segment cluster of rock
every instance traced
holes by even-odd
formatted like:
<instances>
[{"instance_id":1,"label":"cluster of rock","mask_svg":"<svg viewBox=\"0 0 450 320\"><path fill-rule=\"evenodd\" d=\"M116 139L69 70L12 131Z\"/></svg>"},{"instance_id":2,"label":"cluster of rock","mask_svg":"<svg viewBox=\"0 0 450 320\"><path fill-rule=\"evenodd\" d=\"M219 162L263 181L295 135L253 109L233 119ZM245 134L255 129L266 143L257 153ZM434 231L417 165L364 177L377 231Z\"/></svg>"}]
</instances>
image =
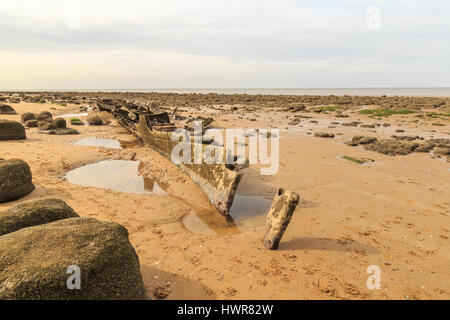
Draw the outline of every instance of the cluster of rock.
<instances>
[{"instance_id":1,"label":"cluster of rock","mask_svg":"<svg viewBox=\"0 0 450 320\"><path fill-rule=\"evenodd\" d=\"M399 155L407 155L414 152L433 152L433 155L438 157L447 156L447 160L450 161L450 139L432 139L424 141L424 139L420 137L404 136L392 136L392 139L384 139L380 140L374 137L367 137L359 135L345 143L348 145L353 146L363 145L366 150L379 152L379 153L392 156Z\"/></svg>"},{"instance_id":2,"label":"cluster of rock","mask_svg":"<svg viewBox=\"0 0 450 320\"><path fill-rule=\"evenodd\" d=\"M26 126L30 128L39 128L39 133L54 134L62 135L65 134L80 134L76 129L67 128L67 124L65 119L59 118L53 119L53 115L47 111L43 111L38 114L28 112L21 115L21 120Z\"/></svg>"},{"instance_id":3,"label":"cluster of rock","mask_svg":"<svg viewBox=\"0 0 450 320\"><path fill-rule=\"evenodd\" d=\"M450 106L450 98L434 97L365 96L315 95L269 95L257 94L253 95L245 94L223 94L211 93L207 94L183 93L134 92L23 92L8 93L7 98L10 102L14 99L30 102L38 102L43 103L48 102L62 104L93 104L99 101L118 99L123 101L138 100L151 101L152 106L169 106L197 107L207 105L226 105L261 106L301 109L305 106L338 106L346 108L376 105L395 110L428 108L444 110Z\"/></svg>"},{"instance_id":4,"label":"cluster of rock","mask_svg":"<svg viewBox=\"0 0 450 320\"><path fill-rule=\"evenodd\" d=\"M58 199L45 199L24 202L0 213L0 299L15 299L26 300L47 299L51 300L58 299L138 299L144 297L144 289L138 257L128 238L128 231L119 224L111 222L102 222L92 218L81 218L66 203ZM70 274L75 274L79 270L78 287L76 279L72 279Z\"/></svg>"},{"instance_id":5,"label":"cluster of rock","mask_svg":"<svg viewBox=\"0 0 450 320\"><path fill-rule=\"evenodd\" d=\"M91 218L80 218L78 214L61 199L40 199L22 202L0 213L0 300L7 299L132 299L143 298L144 288L137 255L128 238L128 231L123 227L113 222L101 222ZM31 171L27 163L19 159L0 160L0 203L20 199L34 190ZM79 268L79 287L69 286L70 271L72 266Z\"/></svg>"}]
</instances>

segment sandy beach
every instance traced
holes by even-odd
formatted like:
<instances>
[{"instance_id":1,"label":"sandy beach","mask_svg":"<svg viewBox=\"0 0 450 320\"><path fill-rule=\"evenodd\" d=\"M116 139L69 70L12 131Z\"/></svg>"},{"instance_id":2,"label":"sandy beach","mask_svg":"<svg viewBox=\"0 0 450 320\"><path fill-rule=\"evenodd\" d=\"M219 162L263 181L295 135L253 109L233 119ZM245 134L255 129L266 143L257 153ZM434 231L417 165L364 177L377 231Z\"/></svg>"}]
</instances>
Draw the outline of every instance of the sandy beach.
<instances>
[{"instance_id":1,"label":"sandy beach","mask_svg":"<svg viewBox=\"0 0 450 320\"><path fill-rule=\"evenodd\" d=\"M202 190L165 157L140 143L135 137L113 120L110 124L99 126L77 126L80 135L55 135L39 134L37 128L26 128L27 139L19 141L0 141L0 159L20 158L30 165L36 190L20 200L0 204L0 212L22 201L49 197L62 199L80 215L118 223L127 228L131 242L138 255L147 296L155 299L157 288L166 290L167 299L450 299L450 244L450 163L448 157L416 152L406 155L391 156L344 143L357 135L386 139L392 136L417 136L425 139L450 139L449 109L421 107L408 114L373 115L360 110L381 108L376 104L315 112L324 105L305 102L305 108L297 111L278 106L277 96L269 106L219 101L207 95L196 95L192 99L204 99L205 103L189 100L180 106L179 115L214 117L216 128L280 128L280 167L276 176L259 175L260 164L243 169L244 177L237 191L241 205L260 206L254 214L248 216L240 209L234 218L236 225L231 227L215 212ZM138 171L146 186L141 193L132 193L70 183L66 173L84 166L110 160L139 161ZM260 244L265 232L265 202L269 205L279 187L298 192L301 200L277 251L269 251ZM0 115L0 119L19 121L24 112L50 111L55 118L68 113L85 120L78 104L42 103L20 101L16 103L5 102L16 110L17 115ZM75 145L85 138L112 139L120 142L121 148L114 149L97 146ZM381 290L369 290L366 284L368 277L367 268L373 265L381 268ZM90 178L94 181L114 181L128 174L118 170L107 173L94 170ZM165 97L168 110L173 110L179 98ZM315 137L316 132L333 133L334 139ZM341 125L357 121L357 126ZM353 159L366 159L362 165Z\"/></svg>"}]
</instances>

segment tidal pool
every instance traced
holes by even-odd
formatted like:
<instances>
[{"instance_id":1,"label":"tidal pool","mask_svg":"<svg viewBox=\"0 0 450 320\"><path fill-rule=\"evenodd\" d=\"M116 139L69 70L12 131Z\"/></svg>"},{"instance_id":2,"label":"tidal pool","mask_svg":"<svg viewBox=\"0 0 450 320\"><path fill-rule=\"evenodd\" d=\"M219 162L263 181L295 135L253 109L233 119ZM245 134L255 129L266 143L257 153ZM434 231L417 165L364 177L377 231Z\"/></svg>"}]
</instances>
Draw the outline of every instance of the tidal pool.
<instances>
[{"instance_id":1,"label":"tidal pool","mask_svg":"<svg viewBox=\"0 0 450 320\"><path fill-rule=\"evenodd\" d=\"M88 116L88 113L86 112L84 113L73 113L65 114L57 116L55 117L67 118L84 117Z\"/></svg>"},{"instance_id":2,"label":"tidal pool","mask_svg":"<svg viewBox=\"0 0 450 320\"><path fill-rule=\"evenodd\" d=\"M139 166L140 162L135 161L115 160L106 160L76 168L66 173L65 178L71 183L82 186L86 186L113 190L127 193L144 194L150 194L167 195L166 189L168 188L168 185L160 183L154 179L144 178L139 175Z\"/></svg>"},{"instance_id":3,"label":"tidal pool","mask_svg":"<svg viewBox=\"0 0 450 320\"><path fill-rule=\"evenodd\" d=\"M183 220L183 226L193 233L202 234L223 236L247 232L265 225L265 220L273 201L261 196L249 196L236 194L235 198L228 217L223 216L213 210L199 210L197 209L195 213L191 213L185 216Z\"/></svg>"},{"instance_id":4,"label":"tidal pool","mask_svg":"<svg viewBox=\"0 0 450 320\"><path fill-rule=\"evenodd\" d=\"M114 149L122 149L121 142L115 139L104 139L93 137L87 137L89 138L84 138L79 140L74 143L73 144L73 145L80 146L89 146L102 147Z\"/></svg>"}]
</instances>

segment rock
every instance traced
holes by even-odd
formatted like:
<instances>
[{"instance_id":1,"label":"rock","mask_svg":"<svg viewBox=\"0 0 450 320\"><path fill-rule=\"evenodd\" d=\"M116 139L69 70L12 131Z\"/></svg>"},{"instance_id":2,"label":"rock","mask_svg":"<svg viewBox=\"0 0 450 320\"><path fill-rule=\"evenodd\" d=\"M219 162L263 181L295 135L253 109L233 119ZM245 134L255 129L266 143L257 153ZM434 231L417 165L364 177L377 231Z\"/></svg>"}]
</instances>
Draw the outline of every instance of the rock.
<instances>
[{"instance_id":1,"label":"rock","mask_svg":"<svg viewBox=\"0 0 450 320\"><path fill-rule=\"evenodd\" d=\"M79 131L75 129L71 128L66 128L64 129L58 129L56 132L57 135L75 135L79 134Z\"/></svg>"},{"instance_id":2,"label":"rock","mask_svg":"<svg viewBox=\"0 0 450 320\"><path fill-rule=\"evenodd\" d=\"M56 129L56 125L55 124L42 121L39 121L38 126L39 130L47 131L48 130L54 130Z\"/></svg>"},{"instance_id":3,"label":"rock","mask_svg":"<svg viewBox=\"0 0 450 320\"><path fill-rule=\"evenodd\" d=\"M66 128L67 124L65 119L58 117L60 118L56 118L53 122L53 123L56 127L57 128Z\"/></svg>"},{"instance_id":4,"label":"rock","mask_svg":"<svg viewBox=\"0 0 450 320\"><path fill-rule=\"evenodd\" d=\"M34 128L38 127L39 123L39 120L28 120L27 122L26 120L25 126L29 128Z\"/></svg>"},{"instance_id":5,"label":"rock","mask_svg":"<svg viewBox=\"0 0 450 320\"><path fill-rule=\"evenodd\" d=\"M290 191L286 191L283 189L279 189L277 194L274 199L266 220L266 234L263 241L263 245L270 250L276 250L286 229L299 202L300 198L298 194Z\"/></svg>"},{"instance_id":6,"label":"rock","mask_svg":"<svg viewBox=\"0 0 450 320\"><path fill-rule=\"evenodd\" d=\"M163 287L158 287L153 290L153 294L156 299L161 300L166 298L170 293L170 292L167 288L162 286Z\"/></svg>"},{"instance_id":7,"label":"rock","mask_svg":"<svg viewBox=\"0 0 450 320\"><path fill-rule=\"evenodd\" d=\"M354 122L344 123L340 124L343 126L352 127L356 127L361 123L357 121L352 121Z\"/></svg>"},{"instance_id":8,"label":"rock","mask_svg":"<svg viewBox=\"0 0 450 320\"><path fill-rule=\"evenodd\" d=\"M99 116L95 115L93 116L91 116L87 117L86 121L91 125L101 125L103 124L102 120Z\"/></svg>"},{"instance_id":9,"label":"rock","mask_svg":"<svg viewBox=\"0 0 450 320\"><path fill-rule=\"evenodd\" d=\"M18 159L11 159L9 160L4 160L0 161L0 203L16 200L21 198L27 195L33 191L35 187L32 182L32 174L30 169L27 163L22 160Z\"/></svg>"},{"instance_id":10,"label":"rock","mask_svg":"<svg viewBox=\"0 0 450 320\"><path fill-rule=\"evenodd\" d=\"M104 111L101 111L98 115L102 121L103 124L107 125L111 123L114 119L112 115L108 112Z\"/></svg>"},{"instance_id":11,"label":"rock","mask_svg":"<svg viewBox=\"0 0 450 320\"><path fill-rule=\"evenodd\" d=\"M43 111L37 116L37 120L45 122L52 123L53 121L53 117L51 113L47 111Z\"/></svg>"},{"instance_id":12,"label":"rock","mask_svg":"<svg viewBox=\"0 0 450 320\"><path fill-rule=\"evenodd\" d=\"M80 133L75 129L71 128L62 128L60 129L41 130L38 131L39 134L58 135L75 135Z\"/></svg>"},{"instance_id":13,"label":"rock","mask_svg":"<svg viewBox=\"0 0 450 320\"><path fill-rule=\"evenodd\" d=\"M432 139L427 141L430 143L432 143L437 147L446 148L450 148L450 139Z\"/></svg>"},{"instance_id":14,"label":"rock","mask_svg":"<svg viewBox=\"0 0 450 320\"><path fill-rule=\"evenodd\" d=\"M407 155L411 153L420 146L418 143L409 143L391 139L385 139L387 140L382 140L373 144L365 145L364 149L371 151L376 151L382 154L394 156L397 155Z\"/></svg>"},{"instance_id":15,"label":"rock","mask_svg":"<svg viewBox=\"0 0 450 320\"><path fill-rule=\"evenodd\" d=\"M26 228L4 235L0 237L0 300L57 300L138 299L143 297L144 289L138 257L128 238L128 232L123 226L112 222L101 222L92 218L70 218L42 225ZM73 278L78 269L80 277L80 289L69 289L68 285L78 284Z\"/></svg>"},{"instance_id":16,"label":"rock","mask_svg":"<svg viewBox=\"0 0 450 320\"><path fill-rule=\"evenodd\" d=\"M374 143L377 141L377 138L373 137L363 137L363 138L359 140L359 144L364 145Z\"/></svg>"},{"instance_id":17,"label":"rock","mask_svg":"<svg viewBox=\"0 0 450 320\"><path fill-rule=\"evenodd\" d=\"M354 146L352 147L357 146L358 146L358 143L356 143L351 140L345 142L343 143L349 146Z\"/></svg>"},{"instance_id":18,"label":"rock","mask_svg":"<svg viewBox=\"0 0 450 320\"><path fill-rule=\"evenodd\" d=\"M327 138L334 138L335 136L334 134L330 133L321 132L317 132L314 134L316 137Z\"/></svg>"},{"instance_id":19,"label":"rock","mask_svg":"<svg viewBox=\"0 0 450 320\"><path fill-rule=\"evenodd\" d=\"M286 111L290 111L294 113L297 112L303 111L307 108L305 107L307 106L301 105L297 106L291 106L286 109ZM316 112L315 110L314 112Z\"/></svg>"},{"instance_id":20,"label":"rock","mask_svg":"<svg viewBox=\"0 0 450 320\"><path fill-rule=\"evenodd\" d=\"M426 142L424 143L419 144L419 145L415 150L415 152L422 152L427 153L431 151L434 147L434 144Z\"/></svg>"},{"instance_id":21,"label":"rock","mask_svg":"<svg viewBox=\"0 0 450 320\"><path fill-rule=\"evenodd\" d=\"M417 140L417 137L411 136L400 136L392 135L391 137L398 140L407 141L412 141Z\"/></svg>"},{"instance_id":22,"label":"rock","mask_svg":"<svg viewBox=\"0 0 450 320\"><path fill-rule=\"evenodd\" d=\"M22 114L21 118L21 122L24 123L25 123L30 120L35 120L37 116L37 115L33 113L28 112L23 114Z\"/></svg>"},{"instance_id":23,"label":"rock","mask_svg":"<svg viewBox=\"0 0 450 320\"><path fill-rule=\"evenodd\" d=\"M25 127L17 121L5 120L0 119L0 140L17 140L26 139Z\"/></svg>"},{"instance_id":24,"label":"rock","mask_svg":"<svg viewBox=\"0 0 450 320\"><path fill-rule=\"evenodd\" d=\"M48 223L59 220L70 218L79 217L74 210L63 201L58 199L44 199L42 200L33 200L22 202L0 213L0 236L25 228Z\"/></svg>"},{"instance_id":25,"label":"rock","mask_svg":"<svg viewBox=\"0 0 450 320\"><path fill-rule=\"evenodd\" d=\"M70 123L73 125L83 125L83 123L80 119L76 118L72 118L71 120L70 118Z\"/></svg>"},{"instance_id":26,"label":"rock","mask_svg":"<svg viewBox=\"0 0 450 320\"><path fill-rule=\"evenodd\" d=\"M0 114L9 115L13 115L17 114L15 110L10 106L5 104L0 104Z\"/></svg>"},{"instance_id":27,"label":"rock","mask_svg":"<svg viewBox=\"0 0 450 320\"><path fill-rule=\"evenodd\" d=\"M416 143L412 142L410 143L404 143L404 144L408 149L411 153L415 151L419 146L419 143Z\"/></svg>"},{"instance_id":28,"label":"rock","mask_svg":"<svg viewBox=\"0 0 450 320\"><path fill-rule=\"evenodd\" d=\"M450 155L450 148L448 147L436 147L434 150L433 154L437 156L439 156Z\"/></svg>"},{"instance_id":29,"label":"rock","mask_svg":"<svg viewBox=\"0 0 450 320\"><path fill-rule=\"evenodd\" d=\"M364 145L373 143L377 141L377 138L373 137L367 137L359 135L358 136L354 136L352 139L352 145L357 145L359 144Z\"/></svg>"}]
</instances>

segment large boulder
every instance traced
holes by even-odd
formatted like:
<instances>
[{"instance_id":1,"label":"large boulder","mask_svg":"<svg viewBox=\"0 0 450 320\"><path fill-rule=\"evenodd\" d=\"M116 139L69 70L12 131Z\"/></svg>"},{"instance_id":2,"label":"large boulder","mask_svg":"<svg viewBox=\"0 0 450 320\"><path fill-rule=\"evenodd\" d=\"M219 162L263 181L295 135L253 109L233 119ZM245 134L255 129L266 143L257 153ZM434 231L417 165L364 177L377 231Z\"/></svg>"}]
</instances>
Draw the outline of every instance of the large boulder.
<instances>
[{"instance_id":1,"label":"large boulder","mask_svg":"<svg viewBox=\"0 0 450 320\"><path fill-rule=\"evenodd\" d=\"M41 199L39 200L33 200L22 202L0 213L0 236L25 228L48 223L59 220L77 217L79 217L77 213L63 201L58 199Z\"/></svg>"},{"instance_id":2,"label":"large boulder","mask_svg":"<svg viewBox=\"0 0 450 320\"><path fill-rule=\"evenodd\" d=\"M21 198L32 192L35 188L32 182L32 174L30 169L27 163L22 160L18 159L11 159L9 160L0 160L0 203L16 200Z\"/></svg>"},{"instance_id":3,"label":"large boulder","mask_svg":"<svg viewBox=\"0 0 450 320\"><path fill-rule=\"evenodd\" d=\"M56 118L53 122L53 123L56 127L57 128L63 128L63 129L67 127L67 125L66 120L60 117L58 118Z\"/></svg>"},{"instance_id":4,"label":"large boulder","mask_svg":"<svg viewBox=\"0 0 450 320\"><path fill-rule=\"evenodd\" d=\"M5 104L0 104L0 114L4 114L13 115L17 114L15 110L10 106Z\"/></svg>"},{"instance_id":5,"label":"large boulder","mask_svg":"<svg viewBox=\"0 0 450 320\"><path fill-rule=\"evenodd\" d=\"M36 114L29 112L22 114L21 117L21 122L24 123L25 123L30 120L36 120L37 116Z\"/></svg>"},{"instance_id":6,"label":"large boulder","mask_svg":"<svg viewBox=\"0 0 450 320\"><path fill-rule=\"evenodd\" d=\"M101 222L92 218L72 218L32 227L26 228L4 235L0 237L0 299L41 300L50 300L137 299L143 297L144 289L138 257L128 238L128 232L123 226L112 222ZM77 270L81 281L76 280ZM78 290L76 284L80 285Z\"/></svg>"},{"instance_id":7,"label":"large boulder","mask_svg":"<svg viewBox=\"0 0 450 320\"><path fill-rule=\"evenodd\" d=\"M17 140L26 139L25 127L17 121L5 120L0 119L0 140Z\"/></svg>"}]
</instances>

